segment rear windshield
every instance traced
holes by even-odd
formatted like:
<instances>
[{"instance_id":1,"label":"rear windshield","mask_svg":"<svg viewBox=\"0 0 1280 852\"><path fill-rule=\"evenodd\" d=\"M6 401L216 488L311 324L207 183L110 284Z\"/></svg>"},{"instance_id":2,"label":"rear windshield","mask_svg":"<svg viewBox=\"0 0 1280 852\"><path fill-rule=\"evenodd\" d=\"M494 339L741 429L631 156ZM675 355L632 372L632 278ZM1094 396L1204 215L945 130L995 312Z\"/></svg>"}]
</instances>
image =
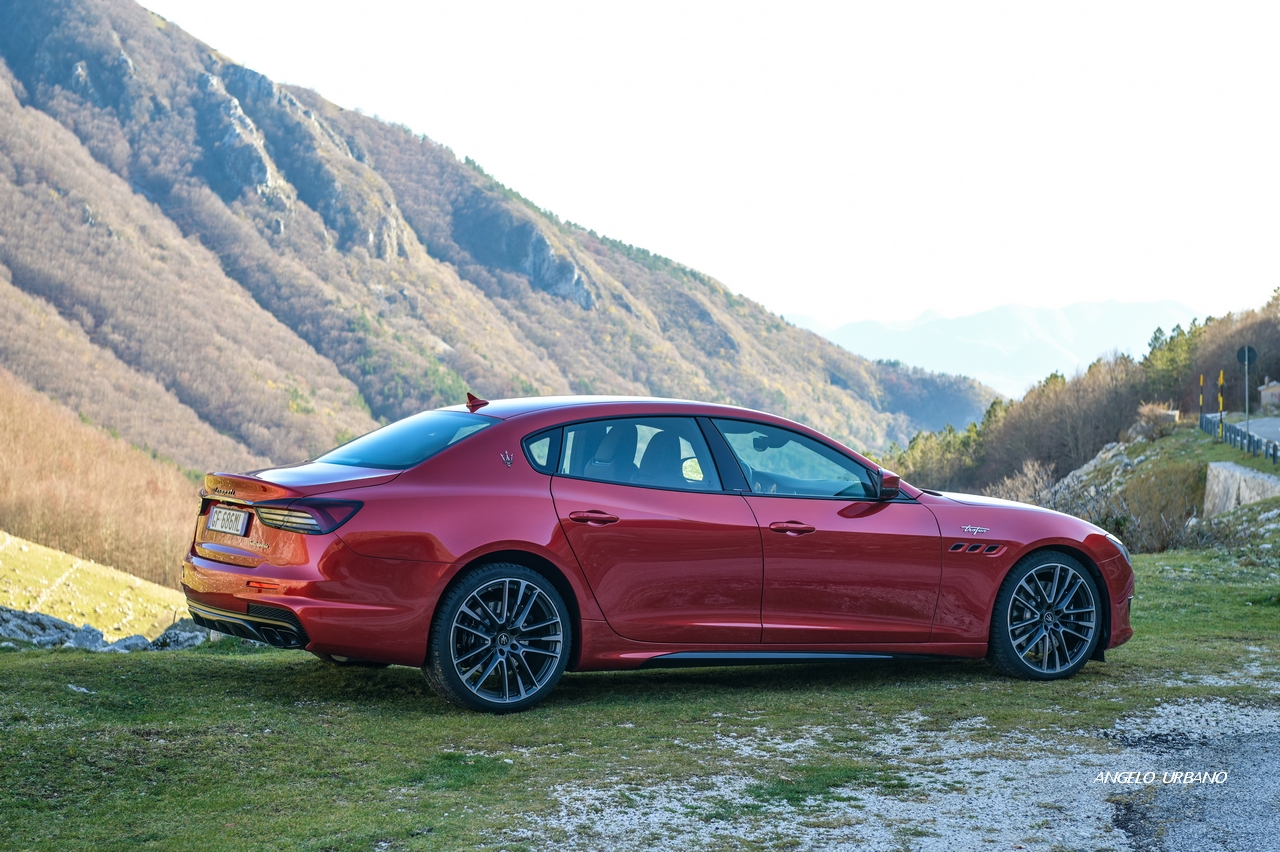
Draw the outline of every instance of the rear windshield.
<instances>
[{"instance_id":1,"label":"rear windshield","mask_svg":"<svg viewBox=\"0 0 1280 852\"><path fill-rule=\"evenodd\" d=\"M492 418L463 412L435 410L414 415L381 428L349 442L313 460L328 463L379 469L400 470L411 467L497 422Z\"/></svg>"}]
</instances>

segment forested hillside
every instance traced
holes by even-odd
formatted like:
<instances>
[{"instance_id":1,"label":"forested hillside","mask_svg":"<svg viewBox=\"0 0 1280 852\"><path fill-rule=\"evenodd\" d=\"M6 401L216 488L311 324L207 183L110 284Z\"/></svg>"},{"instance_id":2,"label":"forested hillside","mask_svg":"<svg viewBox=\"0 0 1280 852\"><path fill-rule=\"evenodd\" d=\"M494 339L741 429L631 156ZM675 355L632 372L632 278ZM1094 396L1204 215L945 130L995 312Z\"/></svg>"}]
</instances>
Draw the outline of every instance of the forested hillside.
<instances>
[{"instance_id":1,"label":"forested hillside","mask_svg":"<svg viewBox=\"0 0 1280 852\"><path fill-rule=\"evenodd\" d=\"M1265 376L1280 377L1280 290L1261 308L1193 322L1187 329L1177 326L1169 333L1158 327L1152 334L1147 354L1140 361L1123 355L1100 359L1070 379L1056 372L1029 390L1021 400L995 400L981 421L961 430L952 427L918 433L906 446L890 448L885 461L915 485L955 490L981 490L1018 474L1032 461L1050 482L1082 466L1110 442L1125 439L1125 431L1133 425L1144 402L1180 410L1194 419L1199 411L1200 376L1204 376L1204 411L1217 412L1217 377L1222 370L1225 381L1224 400L1227 411L1242 411L1245 398L1244 371L1236 356L1239 347L1253 345L1260 359L1250 372L1249 396L1255 413L1260 403L1258 388Z\"/></svg>"},{"instance_id":2,"label":"forested hillside","mask_svg":"<svg viewBox=\"0 0 1280 852\"><path fill-rule=\"evenodd\" d=\"M333 105L314 92L284 87L210 49L180 28L126 0L0 0L0 367L133 443L191 468L243 468L299 460L388 419L463 399L467 390L488 396L583 392L695 397L767 409L811 424L866 450L905 443L918 429L965 423L986 408L994 393L970 380L865 360L793 326L704 274L549 215L424 136Z\"/></svg>"}]
</instances>

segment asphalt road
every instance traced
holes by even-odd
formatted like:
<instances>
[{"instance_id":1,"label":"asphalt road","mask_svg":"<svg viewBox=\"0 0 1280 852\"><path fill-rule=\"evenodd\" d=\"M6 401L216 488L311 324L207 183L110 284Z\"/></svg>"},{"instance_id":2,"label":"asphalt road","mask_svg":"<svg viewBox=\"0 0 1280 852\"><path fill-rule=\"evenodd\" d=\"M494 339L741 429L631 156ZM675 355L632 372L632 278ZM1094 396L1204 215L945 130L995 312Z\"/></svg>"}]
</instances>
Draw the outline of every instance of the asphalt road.
<instances>
[{"instance_id":1,"label":"asphalt road","mask_svg":"<svg viewBox=\"0 0 1280 852\"><path fill-rule=\"evenodd\" d=\"M1280 747L1274 731L1225 737L1214 743L1162 749L1163 765L1195 772L1229 771L1229 779L1223 784L1159 785L1148 789L1151 794L1121 809L1116 821L1129 837L1134 852L1171 852L1194 849L1200 852L1276 849L1280 832Z\"/></svg>"},{"instance_id":2,"label":"asphalt road","mask_svg":"<svg viewBox=\"0 0 1280 852\"><path fill-rule=\"evenodd\" d=\"M1249 423L1249 430L1251 434L1264 439L1275 441L1280 441L1280 417L1266 417L1264 418L1252 418ZM1243 428L1245 423L1236 424Z\"/></svg>"}]
</instances>

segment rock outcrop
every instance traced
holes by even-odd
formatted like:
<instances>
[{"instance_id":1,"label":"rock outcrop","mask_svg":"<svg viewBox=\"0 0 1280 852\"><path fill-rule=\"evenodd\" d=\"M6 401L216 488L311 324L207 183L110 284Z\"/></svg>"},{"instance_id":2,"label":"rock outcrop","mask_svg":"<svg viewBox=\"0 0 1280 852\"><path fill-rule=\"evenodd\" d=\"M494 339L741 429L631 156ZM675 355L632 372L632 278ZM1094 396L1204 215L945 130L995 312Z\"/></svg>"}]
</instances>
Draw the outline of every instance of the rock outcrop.
<instances>
[{"instance_id":1,"label":"rock outcrop","mask_svg":"<svg viewBox=\"0 0 1280 852\"><path fill-rule=\"evenodd\" d=\"M202 123L206 132L210 149L221 162L224 177L230 184L231 195L244 188L250 188L260 193L268 192L277 181L262 133L244 111L238 99L227 92L222 80L216 75L205 73L200 77L200 87L207 99L208 105Z\"/></svg>"},{"instance_id":2,"label":"rock outcrop","mask_svg":"<svg viewBox=\"0 0 1280 852\"><path fill-rule=\"evenodd\" d=\"M1280 477L1268 474L1230 462L1212 462L1208 466L1203 517L1210 518L1238 507L1280 495Z\"/></svg>"},{"instance_id":3,"label":"rock outcrop","mask_svg":"<svg viewBox=\"0 0 1280 852\"><path fill-rule=\"evenodd\" d=\"M67 648L98 652L125 653L150 650L183 650L198 646L209 638L209 631L199 627L190 619L183 619L173 624L154 640L135 634L110 643L105 641L101 631L87 624L78 628L66 621L38 612L27 612L0 606L0 636L32 644L38 648Z\"/></svg>"}]
</instances>

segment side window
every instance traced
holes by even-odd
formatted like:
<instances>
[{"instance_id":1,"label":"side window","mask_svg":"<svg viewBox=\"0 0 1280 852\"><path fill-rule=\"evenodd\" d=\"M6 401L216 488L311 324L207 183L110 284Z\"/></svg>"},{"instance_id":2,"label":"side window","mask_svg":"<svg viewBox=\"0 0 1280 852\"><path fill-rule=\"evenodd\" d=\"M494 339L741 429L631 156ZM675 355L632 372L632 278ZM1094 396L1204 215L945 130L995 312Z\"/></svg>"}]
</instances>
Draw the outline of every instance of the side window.
<instances>
[{"instance_id":1,"label":"side window","mask_svg":"<svg viewBox=\"0 0 1280 852\"><path fill-rule=\"evenodd\" d=\"M560 450L561 429L555 428L524 438L523 447L526 456L532 466L541 473L552 474L557 464Z\"/></svg>"},{"instance_id":2,"label":"side window","mask_svg":"<svg viewBox=\"0 0 1280 852\"><path fill-rule=\"evenodd\" d=\"M564 427L563 450L557 474L600 481L649 487L699 491L721 491L721 484L703 436L694 418L652 417L648 418L624 418L594 421Z\"/></svg>"},{"instance_id":3,"label":"side window","mask_svg":"<svg viewBox=\"0 0 1280 852\"><path fill-rule=\"evenodd\" d=\"M870 472L860 464L822 443L793 431L755 422L718 419L714 421L742 466L752 491L756 493L857 499L875 496L875 491Z\"/></svg>"}]
</instances>

